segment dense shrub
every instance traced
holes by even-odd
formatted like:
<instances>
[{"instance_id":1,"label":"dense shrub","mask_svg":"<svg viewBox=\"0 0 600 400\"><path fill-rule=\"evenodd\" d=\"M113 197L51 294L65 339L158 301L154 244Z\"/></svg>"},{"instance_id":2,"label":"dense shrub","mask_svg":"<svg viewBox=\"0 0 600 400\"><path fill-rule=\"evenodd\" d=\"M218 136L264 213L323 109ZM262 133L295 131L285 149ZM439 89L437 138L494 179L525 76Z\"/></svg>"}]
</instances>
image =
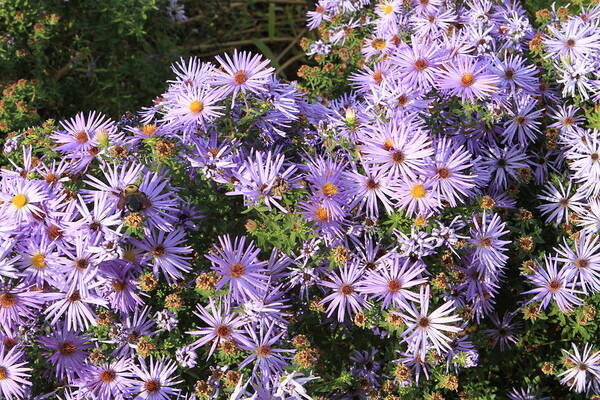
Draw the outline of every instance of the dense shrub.
<instances>
[{"instance_id":1,"label":"dense shrub","mask_svg":"<svg viewBox=\"0 0 600 400\"><path fill-rule=\"evenodd\" d=\"M452 399L596 399L600 390L600 353L597 348L600 294L599 192L600 188L599 108L600 6L589 4L536 11L536 29L520 3L419 1L320 0L308 14L308 26L316 35L299 42L315 63L299 68L300 83L282 81L265 57L245 51L230 52L207 62L194 57L175 62L164 92L135 112L115 120L95 111L47 122L10 136L3 147L12 167L0 171L0 391L5 398L118 399ZM29 96L27 81L12 85L10 96Z\"/></svg>"},{"instance_id":2,"label":"dense shrub","mask_svg":"<svg viewBox=\"0 0 600 400\"><path fill-rule=\"evenodd\" d=\"M165 9L167 3L157 0L71 1L55 0L17 0L2 2L0 9L0 82L4 90L0 115L0 132L17 131L44 117L72 115L80 110L100 109L111 115L138 107L163 87L169 64L179 56L173 24Z\"/></svg>"}]
</instances>

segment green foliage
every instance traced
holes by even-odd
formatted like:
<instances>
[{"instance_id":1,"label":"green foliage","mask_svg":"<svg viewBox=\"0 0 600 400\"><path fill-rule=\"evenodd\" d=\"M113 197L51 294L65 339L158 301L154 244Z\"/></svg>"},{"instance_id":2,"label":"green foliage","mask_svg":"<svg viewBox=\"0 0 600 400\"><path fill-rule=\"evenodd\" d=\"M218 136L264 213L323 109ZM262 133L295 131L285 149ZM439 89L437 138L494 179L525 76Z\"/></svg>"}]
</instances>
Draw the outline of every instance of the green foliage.
<instances>
[{"instance_id":1,"label":"green foliage","mask_svg":"<svg viewBox=\"0 0 600 400\"><path fill-rule=\"evenodd\" d=\"M58 0L11 0L0 2L0 82L4 90L0 113L0 132L11 132L26 128L41 118L69 116L79 111L96 109L114 116L147 103L163 86L171 63L181 52L178 48L174 26L164 9L165 0L110 0L101 2L88 0L73 2Z\"/></svg>"}]
</instances>

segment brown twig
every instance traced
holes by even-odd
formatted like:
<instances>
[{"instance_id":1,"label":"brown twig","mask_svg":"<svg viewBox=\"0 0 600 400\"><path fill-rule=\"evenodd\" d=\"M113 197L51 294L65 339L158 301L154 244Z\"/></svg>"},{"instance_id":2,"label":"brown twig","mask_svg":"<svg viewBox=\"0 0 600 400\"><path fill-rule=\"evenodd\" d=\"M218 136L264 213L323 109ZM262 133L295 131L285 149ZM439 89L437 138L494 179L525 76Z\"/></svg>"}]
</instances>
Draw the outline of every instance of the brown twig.
<instances>
[{"instance_id":1,"label":"brown twig","mask_svg":"<svg viewBox=\"0 0 600 400\"><path fill-rule=\"evenodd\" d=\"M307 31L307 29L303 29L297 37L276 57L276 62L279 63L279 62L287 52L294 48L302 37Z\"/></svg>"},{"instance_id":2,"label":"brown twig","mask_svg":"<svg viewBox=\"0 0 600 400\"><path fill-rule=\"evenodd\" d=\"M276 70L276 73L279 73L290 65L294 62L302 58L304 58L305 54L301 53L296 55L295 56L290 58Z\"/></svg>"},{"instance_id":3,"label":"brown twig","mask_svg":"<svg viewBox=\"0 0 600 400\"><path fill-rule=\"evenodd\" d=\"M229 48L250 45L254 44L254 40L240 40L236 41L233 41L221 43L208 44L188 45L183 46L189 50L193 51L200 50L200 51L207 50L214 48ZM274 38L267 38L257 39L264 43L287 42L295 40L293 37L276 37Z\"/></svg>"}]
</instances>

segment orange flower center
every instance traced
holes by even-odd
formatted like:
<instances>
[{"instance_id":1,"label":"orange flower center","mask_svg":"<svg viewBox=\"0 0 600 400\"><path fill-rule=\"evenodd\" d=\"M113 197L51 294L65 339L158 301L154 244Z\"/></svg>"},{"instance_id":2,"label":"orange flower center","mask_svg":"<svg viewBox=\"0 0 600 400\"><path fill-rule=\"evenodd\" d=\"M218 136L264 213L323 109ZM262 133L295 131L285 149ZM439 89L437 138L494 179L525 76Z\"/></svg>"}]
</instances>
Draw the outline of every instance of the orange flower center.
<instances>
[{"instance_id":1,"label":"orange flower center","mask_svg":"<svg viewBox=\"0 0 600 400\"><path fill-rule=\"evenodd\" d=\"M463 87L470 87L475 82L475 78L473 74L469 73L466 73L462 75L460 82Z\"/></svg>"},{"instance_id":2,"label":"orange flower center","mask_svg":"<svg viewBox=\"0 0 600 400\"><path fill-rule=\"evenodd\" d=\"M201 113L204 108L204 106L202 102L198 100L194 100L189 106L189 109L191 113L196 114Z\"/></svg>"},{"instance_id":3,"label":"orange flower center","mask_svg":"<svg viewBox=\"0 0 600 400\"><path fill-rule=\"evenodd\" d=\"M245 268L243 264L239 262L234 264L230 267L230 275L234 278L238 278L245 274Z\"/></svg>"}]
</instances>

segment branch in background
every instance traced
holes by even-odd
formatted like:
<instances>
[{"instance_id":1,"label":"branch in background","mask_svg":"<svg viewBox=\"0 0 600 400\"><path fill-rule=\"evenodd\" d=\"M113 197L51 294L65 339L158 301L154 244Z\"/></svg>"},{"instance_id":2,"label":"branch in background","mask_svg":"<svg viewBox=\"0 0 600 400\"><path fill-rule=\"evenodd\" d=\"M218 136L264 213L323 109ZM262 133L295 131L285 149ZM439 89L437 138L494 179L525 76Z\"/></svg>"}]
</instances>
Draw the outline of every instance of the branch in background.
<instances>
[{"instance_id":1,"label":"branch in background","mask_svg":"<svg viewBox=\"0 0 600 400\"><path fill-rule=\"evenodd\" d=\"M284 70L294 62L300 59L305 57L305 55L304 53L300 53L295 56L290 58L284 63L276 70L276 73L279 73Z\"/></svg>"},{"instance_id":2,"label":"branch in background","mask_svg":"<svg viewBox=\"0 0 600 400\"><path fill-rule=\"evenodd\" d=\"M289 5L308 6L309 2L305 0L255 0L255 3L263 3ZM194 16L181 21L176 22L177 25L185 25L199 21L204 18L203 13L198 15ZM230 11L231 9L244 6L247 3L237 2L235 3L231 3L230 7L222 11L225 12Z\"/></svg>"},{"instance_id":3,"label":"branch in background","mask_svg":"<svg viewBox=\"0 0 600 400\"><path fill-rule=\"evenodd\" d=\"M56 71L51 74L51 76L50 81L55 82L56 82L69 73L73 67L74 58L71 58L68 63Z\"/></svg>"},{"instance_id":4,"label":"branch in background","mask_svg":"<svg viewBox=\"0 0 600 400\"><path fill-rule=\"evenodd\" d=\"M254 39L251 40L243 40L220 43L209 44L189 45L184 46L187 50L194 51L196 50L203 51L209 50L215 48L231 48L241 46L254 45ZM266 38L258 39L265 43L286 42L292 42L296 39L293 37L277 37L273 38Z\"/></svg>"},{"instance_id":5,"label":"branch in background","mask_svg":"<svg viewBox=\"0 0 600 400\"><path fill-rule=\"evenodd\" d=\"M299 41L302 37L307 31L307 29L303 29L291 43L278 55L275 61L279 63L284 56L293 48L297 45Z\"/></svg>"}]
</instances>

